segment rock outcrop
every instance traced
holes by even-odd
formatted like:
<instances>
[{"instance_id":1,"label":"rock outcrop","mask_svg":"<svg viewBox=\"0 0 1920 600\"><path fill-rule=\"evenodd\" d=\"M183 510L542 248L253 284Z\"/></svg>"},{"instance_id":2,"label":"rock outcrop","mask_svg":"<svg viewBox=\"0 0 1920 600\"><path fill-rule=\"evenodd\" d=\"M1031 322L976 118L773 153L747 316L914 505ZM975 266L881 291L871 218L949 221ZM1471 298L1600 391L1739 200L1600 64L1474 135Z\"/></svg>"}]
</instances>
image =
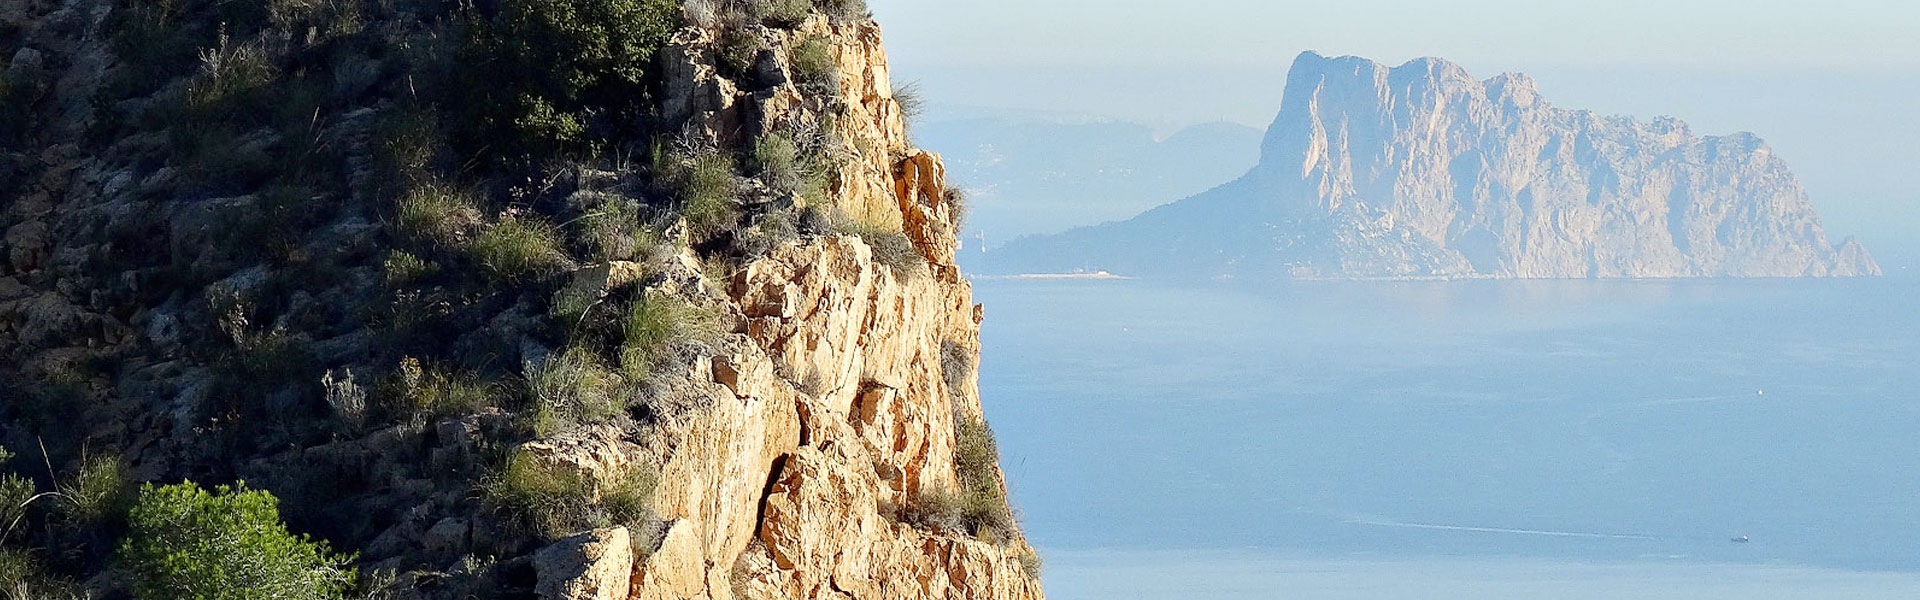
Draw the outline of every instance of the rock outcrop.
<instances>
[{"instance_id":1,"label":"rock outcrop","mask_svg":"<svg viewBox=\"0 0 1920 600\"><path fill-rule=\"evenodd\" d=\"M31 434L55 436L51 462L68 461L85 449L120 453L133 481L246 480L286 498L290 522L360 554L365 572L403 573L386 593L402 598L462 598L475 589L552 600L829 599L854 600L1036 600L1042 598L1035 552L1015 529L992 537L912 524L898 515L924 492L957 488L956 430L982 418L975 372L982 312L955 263L958 208L949 204L941 158L910 146L876 23L855 13L725 24L758 46L746 74L722 70L722 28L692 13L713 3L689 3L686 22L657 53L659 107L646 118L670 139L741 164L753 160L753 142L774 134L812 133L834 162L818 195L774 191L753 178L729 174L739 229L691 242L676 199L662 200L666 168L644 175L571 167L544 184L559 201L517 200L502 219L587 197L619 196L666 220L662 254L589 262L564 257L550 275L501 282L462 275L407 290L396 275L406 241L387 231L393 204L374 183L373 128L399 120L395 97L356 91L296 119L299 130L341 157L342 177L311 184L328 206L298 223L275 221L304 199L206 191L166 164L164 133L75 115L0 148L0 175L32 175L0 182L0 257L0 427L0 441L17 446ZM714 339L663 345L657 368L622 390L619 414L537 435L518 405L533 394L523 389L465 407L389 406L376 396L456 380L415 353L472 357L475 395L530 383L574 333L547 322L567 298L609 304L665 296L716 314ZM112 2L0 0L0 20L52 57L22 49L12 73L41 72L31 108L49 116L110 109L132 113L181 93L179 84L109 106L92 103L113 59L98 27L122 18ZM498 483L504 459L562 482L585 481L595 503L636 472L648 475L647 517L540 538L473 490ZM729 245L779 212L857 221L790 232L750 251ZM329 59L342 72L373 71L401 94L413 94L410 73L348 48ZM806 44L824 44L831 64L826 89L804 86L790 53ZM348 35L404 37L403 15ZM873 232L894 236L905 255L880 256ZM582 346L618 338L620 325L602 323ZM80 133L137 131L96 148ZM414 249L453 265L465 260L441 249Z\"/></svg>"},{"instance_id":2,"label":"rock outcrop","mask_svg":"<svg viewBox=\"0 0 1920 600\"><path fill-rule=\"evenodd\" d=\"M1864 249L1852 241L1831 245L1805 191L1779 156L1752 134L1700 137L1671 117L1648 122L1552 107L1525 75L1509 74L1480 82L1452 63L1430 58L1391 68L1363 59L1305 53L1292 66L1281 112L1267 134L1261 163L1241 179L1207 193L1152 210L1130 221L1011 243L991 259L995 271L1110 270L1119 273L1260 277L1403 278L1408 277L1611 278L1859 276L1880 273Z\"/></svg>"}]
</instances>

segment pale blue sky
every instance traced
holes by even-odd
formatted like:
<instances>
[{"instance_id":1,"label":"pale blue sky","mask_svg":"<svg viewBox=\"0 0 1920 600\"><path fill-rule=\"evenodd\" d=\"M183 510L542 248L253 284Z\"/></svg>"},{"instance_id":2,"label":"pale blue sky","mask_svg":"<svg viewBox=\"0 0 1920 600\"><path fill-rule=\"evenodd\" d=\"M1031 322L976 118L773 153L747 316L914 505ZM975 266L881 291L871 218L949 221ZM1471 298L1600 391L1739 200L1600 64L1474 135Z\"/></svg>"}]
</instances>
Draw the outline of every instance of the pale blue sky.
<instances>
[{"instance_id":1,"label":"pale blue sky","mask_svg":"<svg viewBox=\"0 0 1920 600\"><path fill-rule=\"evenodd\" d=\"M1425 55L1447 58L1481 77L1520 71L1539 79L1543 96L1560 106L1642 117L1677 115L1704 135L1751 131L1768 140L1801 176L1835 239L1857 234L1892 272L1907 267L1920 275L1920 188L1913 176L1920 159L1920 0L1614 0L1610 1L1500 0L1322 0L1308 3L1259 0L868 0L885 30L896 79L920 81L937 114L962 107L1125 120L1171 129L1201 122L1234 121L1263 129L1280 107L1286 68L1300 51L1358 55L1393 64Z\"/></svg>"},{"instance_id":2,"label":"pale blue sky","mask_svg":"<svg viewBox=\"0 0 1920 600\"><path fill-rule=\"evenodd\" d=\"M902 60L929 65L1243 66L1285 61L1305 47L1395 61L1427 55L1445 56L1471 66L1515 63L1537 68L1679 68L1712 70L1845 69L1853 70L1920 69L1920 3L1909 0L1619 0L1574 2L1550 0L1360 0L1297 2L1262 0L975 0L957 3L920 0L870 0L870 5L893 35L890 51Z\"/></svg>"}]
</instances>

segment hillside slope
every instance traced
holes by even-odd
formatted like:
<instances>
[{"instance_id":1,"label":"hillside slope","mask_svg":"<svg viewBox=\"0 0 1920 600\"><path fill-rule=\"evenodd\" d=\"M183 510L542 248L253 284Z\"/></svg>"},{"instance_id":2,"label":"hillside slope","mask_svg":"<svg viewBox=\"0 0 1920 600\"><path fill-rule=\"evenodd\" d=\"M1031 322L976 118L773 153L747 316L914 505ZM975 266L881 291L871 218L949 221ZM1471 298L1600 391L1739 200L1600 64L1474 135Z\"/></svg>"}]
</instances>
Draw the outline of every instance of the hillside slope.
<instances>
[{"instance_id":1,"label":"hillside slope","mask_svg":"<svg viewBox=\"0 0 1920 600\"><path fill-rule=\"evenodd\" d=\"M34 498L0 542L0 573L39 597L125 598L143 588L142 567L116 551L140 485L244 483L277 496L287 525L356 555L357 598L694 598L1039 599L1038 560L1015 524L975 384L981 312L954 262L956 229L939 156L910 147L877 27L858 2L677 2L668 0L302 1L0 0L0 116L0 443L19 456L0 468L38 492L86 481L97 494Z\"/></svg>"}]
</instances>

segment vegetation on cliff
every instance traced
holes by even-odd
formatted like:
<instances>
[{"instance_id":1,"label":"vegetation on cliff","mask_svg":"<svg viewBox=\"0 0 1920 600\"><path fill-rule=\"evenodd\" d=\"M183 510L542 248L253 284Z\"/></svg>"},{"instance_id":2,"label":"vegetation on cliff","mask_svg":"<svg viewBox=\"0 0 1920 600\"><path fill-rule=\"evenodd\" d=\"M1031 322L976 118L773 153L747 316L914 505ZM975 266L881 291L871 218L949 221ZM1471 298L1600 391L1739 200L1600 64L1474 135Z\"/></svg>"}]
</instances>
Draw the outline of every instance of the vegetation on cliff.
<instances>
[{"instance_id":1,"label":"vegetation on cliff","mask_svg":"<svg viewBox=\"0 0 1920 600\"><path fill-rule=\"evenodd\" d=\"M0 81L0 193L16 198L0 222L0 333L8 343L0 379L0 444L33 450L0 465L0 593L144 598L523 597L534 587L536 549L584 530L622 525L640 535L666 528L649 506L661 475L643 461L595 474L526 450L537 443L604 436L643 446L652 430L687 414L687 372L747 330L725 289L755 260L791 243L854 233L903 281L931 273L925 250L898 223L837 209L860 140L846 130L839 25L866 17L859 0L507 0L473 3L432 0L84 0L0 19L0 57L13 56ZM697 126L678 107L709 92L685 88L674 69L724 73L728 85L793 105L778 122L744 109L725 113L725 127ZM969 534L1005 542L1015 535L989 441L961 473Z\"/></svg>"}]
</instances>

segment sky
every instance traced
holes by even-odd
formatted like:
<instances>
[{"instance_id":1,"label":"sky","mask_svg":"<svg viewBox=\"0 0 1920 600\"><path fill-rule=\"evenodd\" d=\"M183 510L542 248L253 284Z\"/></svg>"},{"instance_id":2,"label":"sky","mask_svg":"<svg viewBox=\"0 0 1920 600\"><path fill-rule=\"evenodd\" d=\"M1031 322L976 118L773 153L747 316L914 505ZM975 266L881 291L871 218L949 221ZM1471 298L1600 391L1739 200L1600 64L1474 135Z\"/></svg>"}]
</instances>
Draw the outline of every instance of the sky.
<instances>
[{"instance_id":1,"label":"sky","mask_svg":"<svg viewBox=\"0 0 1920 600\"><path fill-rule=\"evenodd\" d=\"M1920 161L1920 34L1920 3L1909 0L1615 0L1605 1L1510 0L1287 2L1268 0L981 0L964 2L868 0L884 29L896 79L919 81L936 114L959 109L1126 120L1169 131L1191 124L1226 120L1263 128L1279 110L1287 66L1300 51L1363 56L1392 65L1426 55L1449 59L1481 77L1521 71L1538 79L1544 97L1560 106L1642 117L1676 115L1704 135L1754 131L1794 166L1836 239L1857 235L1891 271L1909 267L1920 275L1920 187L1908 177Z\"/></svg>"}]
</instances>

